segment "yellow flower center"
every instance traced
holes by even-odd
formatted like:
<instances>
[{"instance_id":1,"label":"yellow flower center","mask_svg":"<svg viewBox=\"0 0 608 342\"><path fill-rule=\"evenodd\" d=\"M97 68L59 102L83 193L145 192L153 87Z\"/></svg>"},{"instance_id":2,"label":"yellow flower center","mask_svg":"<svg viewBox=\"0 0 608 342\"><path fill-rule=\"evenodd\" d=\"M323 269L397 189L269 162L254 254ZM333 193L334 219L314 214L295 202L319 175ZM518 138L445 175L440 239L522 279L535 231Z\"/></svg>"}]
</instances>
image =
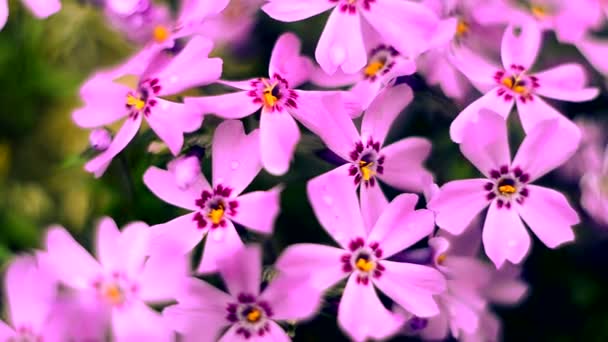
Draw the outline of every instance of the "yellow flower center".
<instances>
[{"instance_id":1,"label":"yellow flower center","mask_svg":"<svg viewBox=\"0 0 608 342\"><path fill-rule=\"evenodd\" d=\"M138 110L142 110L145 106L145 101L144 101L141 99L130 94L128 95L127 96L127 105L135 107Z\"/></svg>"},{"instance_id":2,"label":"yellow flower center","mask_svg":"<svg viewBox=\"0 0 608 342\"><path fill-rule=\"evenodd\" d=\"M265 87L263 91L263 97L264 105L267 107L273 107L276 103L278 100L278 88L276 88L277 83L270 84L267 80L263 80Z\"/></svg>"},{"instance_id":3,"label":"yellow flower center","mask_svg":"<svg viewBox=\"0 0 608 342\"><path fill-rule=\"evenodd\" d=\"M547 8L541 5L532 5L530 8L530 10L534 17L535 17L542 20L542 19L546 18L546 17L548 13Z\"/></svg>"},{"instance_id":4,"label":"yellow flower center","mask_svg":"<svg viewBox=\"0 0 608 342\"><path fill-rule=\"evenodd\" d=\"M442 265L445 261L447 257L445 254L440 254L437 258L437 264Z\"/></svg>"},{"instance_id":5,"label":"yellow flower center","mask_svg":"<svg viewBox=\"0 0 608 342\"><path fill-rule=\"evenodd\" d=\"M262 315L261 311L260 310L256 308L252 308L246 315L246 317L247 321L251 323L255 323L259 321L261 319Z\"/></svg>"},{"instance_id":6,"label":"yellow flower center","mask_svg":"<svg viewBox=\"0 0 608 342\"><path fill-rule=\"evenodd\" d=\"M369 272L374 269L375 265L375 263L367 258L359 257L356 262L356 267L361 271L365 272Z\"/></svg>"},{"instance_id":7,"label":"yellow flower center","mask_svg":"<svg viewBox=\"0 0 608 342\"><path fill-rule=\"evenodd\" d=\"M216 208L212 208L208 215L209 219L214 223L212 224L218 224L222 221L225 211L225 207L223 203L219 203Z\"/></svg>"},{"instance_id":8,"label":"yellow flower center","mask_svg":"<svg viewBox=\"0 0 608 342\"><path fill-rule=\"evenodd\" d=\"M169 30L166 26L162 25L158 25L154 28L153 33L153 39L158 43L162 43L166 41L169 37L170 36L170 32Z\"/></svg>"},{"instance_id":9,"label":"yellow flower center","mask_svg":"<svg viewBox=\"0 0 608 342\"><path fill-rule=\"evenodd\" d=\"M502 84L516 93L521 95L522 94L526 94L528 91L527 87L525 86L525 82L518 76L519 77L510 76L506 76L508 77L504 77L501 81Z\"/></svg>"},{"instance_id":10,"label":"yellow flower center","mask_svg":"<svg viewBox=\"0 0 608 342\"><path fill-rule=\"evenodd\" d=\"M122 289L118 286L114 284L106 287L103 292L103 295L111 304L116 305L120 304L124 301L124 297Z\"/></svg>"},{"instance_id":11,"label":"yellow flower center","mask_svg":"<svg viewBox=\"0 0 608 342\"><path fill-rule=\"evenodd\" d=\"M456 28L456 36L460 38L461 37L465 35L465 34L469 32L470 28L469 24L465 21L461 19L459 20L458 20Z\"/></svg>"},{"instance_id":12,"label":"yellow flower center","mask_svg":"<svg viewBox=\"0 0 608 342\"><path fill-rule=\"evenodd\" d=\"M368 181L376 174L374 170L372 170L373 162L367 162L363 160L359 161L359 167L361 172L362 178L366 181Z\"/></svg>"},{"instance_id":13,"label":"yellow flower center","mask_svg":"<svg viewBox=\"0 0 608 342\"><path fill-rule=\"evenodd\" d=\"M364 74L369 77L374 76L385 66L385 62L380 60L376 60L372 61L366 66L364 70Z\"/></svg>"}]
</instances>

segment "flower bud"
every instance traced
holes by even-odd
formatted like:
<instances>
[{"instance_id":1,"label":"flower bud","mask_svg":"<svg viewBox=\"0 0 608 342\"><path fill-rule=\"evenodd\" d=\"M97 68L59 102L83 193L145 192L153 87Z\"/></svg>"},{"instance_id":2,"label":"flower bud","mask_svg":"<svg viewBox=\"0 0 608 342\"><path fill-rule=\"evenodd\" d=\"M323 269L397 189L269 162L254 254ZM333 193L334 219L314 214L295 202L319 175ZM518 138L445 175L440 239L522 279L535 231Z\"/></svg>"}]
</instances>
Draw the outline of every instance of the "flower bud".
<instances>
[{"instance_id":1,"label":"flower bud","mask_svg":"<svg viewBox=\"0 0 608 342\"><path fill-rule=\"evenodd\" d=\"M89 139L90 146L94 149L98 151L103 151L108 148L112 141L112 137L110 133L107 129L103 128L99 128L92 130L90 134Z\"/></svg>"}]
</instances>

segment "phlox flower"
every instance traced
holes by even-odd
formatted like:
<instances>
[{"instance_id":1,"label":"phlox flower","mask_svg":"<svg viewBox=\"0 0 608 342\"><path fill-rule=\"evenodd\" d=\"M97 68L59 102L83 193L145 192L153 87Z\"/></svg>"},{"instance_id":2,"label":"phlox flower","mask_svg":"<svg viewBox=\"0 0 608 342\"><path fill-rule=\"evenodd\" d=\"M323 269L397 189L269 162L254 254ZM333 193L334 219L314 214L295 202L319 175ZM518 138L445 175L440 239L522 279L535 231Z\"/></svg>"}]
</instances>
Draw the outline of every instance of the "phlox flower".
<instances>
[{"instance_id":1,"label":"phlox flower","mask_svg":"<svg viewBox=\"0 0 608 342\"><path fill-rule=\"evenodd\" d=\"M145 172L143 179L147 187L157 196L166 202L188 210L190 213L152 228L154 244L170 241L176 241L184 253L193 249L203 238L207 236L201 262L198 271L203 272L217 271L217 261L241 248L243 244L233 224L235 222L260 233L267 234L272 232L275 220L279 213L280 189L276 188L268 191L258 191L241 194L261 170L259 147L259 129L246 134L241 122L236 120L228 120L217 126L212 143L212 184L209 184L202 173L193 173L194 170L183 162L168 170L152 167ZM191 157L187 163L192 163L197 157Z\"/></svg>"},{"instance_id":2,"label":"phlox flower","mask_svg":"<svg viewBox=\"0 0 608 342\"><path fill-rule=\"evenodd\" d=\"M575 140L580 133L576 126L543 100L540 96L567 101L580 102L595 98L599 93L599 89L586 87L586 75L583 67L575 63L564 64L536 73L529 72L537 57L541 42L541 33L534 23L525 23L518 27L511 25L504 31L501 46L502 67L498 67L478 56L461 49L455 59L456 65L484 95L468 106L455 118L450 128L450 135L453 141L460 143L463 138L463 133L468 123L476 120L480 108L491 108L506 119L515 103L524 130L529 133L538 123L551 118L557 118L570 127L571 133L561 138Z\"/></svg>"},{"instance_id":3,"label":"phlox flower","mask_svg":"<svg viewBox=\"0 0 608 342\"><path fill-rule=\"evenodd\" d=\"M61 4L60 0L22 0L23 4L38 18L46 18L58 12L61 8ZM0 30L4 27L7 21L9 13L8 0L0 0Z\"/></svg>"},{"instance_id":4,"label":"phlox flower","mask_svg":"<svg viewBox=\"0 0 608 342\"><path fill-rule=\"evenodd\" d=\"M597 168L592 168L581 177L580 186L582 191L581 196L581 204L587 213L598 223L608 226L608 147L607 145L604 153L601 166Z\"/></svg>"},{"instance_id":5,"label":"phlox flower","mask_svg":"<svg viewBox=\"0 0 608 342\"><path fill-rule=\"evenodd\" d=\"M288 22L297 21L311 17L335 7L330 14L315 51L316 60L326 73L333 74L340 68L346 74L359 72L366 64L368 55L363 42L362 25L367 24L375 30L386 44L391 46L404 55L417 55L425 51L437 28L438 18L432 11L417 2L401 0L311 0L304 2L297 0L269 0L261 9L276 20Z\"/></svg>"},{"instance_id":6,"label":"phlox flower","mask_svg":"<svg viewBox=\"0 0 608 342\"><path fill-rule=\"evenodd\" d=\"M321 99L325 93L318 91L304 91L294 89L307 80L313 63L306 57L300 55L300 41L294 33L286 33L279 37L272 52L269 67L269 78L257 78L249 80L223 83L239 90L233 93L214 96L198 97L188 97L183 101L188 105L204 113L211 113L227 119L241 118L252 114L261 108L260 129L259 133L262 165L270 173L274 175L282 175L288 171L289 165L300 137L300 133L294 117L306 125L308 117L319 112L329 115L322 106Z\"/></svg>"},{"instance_id":7,"label":"phlox flower","mask_svg":"<svg viewBox=\"0 0 608 342\"><path fill-rule=\"evenodd\" d=\"M579 222L578 214L569 204L565 196L554 190L530 184L563 163L576 151L580 138L573 140L563 138L570 132L570 127L564 125L565 121L556 118L540 122L528 132L515 156L511 161L505 121L500 114L487 110L481 110L478 115L477 122L471 123L464 132L464 138L460 146L461 152L486 178L453 181L441 186L439 193L428 203L428 208L436 212L436 222L439 227L455 235L460 235L476 215L485 207L489 207L483 230L483 243L486 254L499 269L506 260L516 264L521 262L529 250L531 241L521 219L523 219L543 243L552 249L564 243L574 240L574 235L571 227Z\"/></svg>"},{"instance_id":8,"label":"phlox flower","mask_svg":"<svg viewBox=\"0 0 608 342\"><path fill-rule=\"evenodd\" d=\"M279 275L274 279L261 291L262 260L261 249L256 246L247 246L221 260L220 272L229 293L224 292L196 278L189 279L177 296L178 304L164 309L163 315L167 323L174 329L181 334L185 341L211 342L216 341L226 342L245 341L268 341L279 342L291 340L276 321L301 320L309 318L315 314L320 303L320 292L308 286L302 275L292 278Z\"/></svg>"},{"instance_id":9,"label":"phlox flower","mask_svg":"<svg viewBox=\"0 0 608 342\"><path fill-rule=\"evenodd\" d=\"M200 33L212 39L218 44L227 43L236 44L244 41L248 38L256 23L256 15L264 0L231 0L226 8L217 14L210 16L204 20L203 31Z\"/></svg>"},{"instance_id":10,"label":"phlox flower","mask_svg":"<svg viewBox=\"0 0 608 342\"><path fill-rule=\"evenodd\" d=\"M331 116L318 115L310 121L317 122L317 134L331 150L344 160L345 164L319 177L331 175L347 178L353 187L361 185L360 196L363 215L368 228L372 227L379 213L376 209L385 206L387 201L379 184L380 180L398 189L421 192L432 183L432 174L424 168L423 163L430 153L431 143L427 139L416 137L406 138L384 147L384 142L392 124L399 114L413 99L413 92L407 84L384 89L373 101L363 116L360 134L349 116L339 109L339 97L332 97L334 109Z\"/></svg>"},{"instance_id":11,"label":"phlox flower","mask_svg":"<svg viewBox=\"0 0 608 342\"><path fill-rule=\"evenodd\" d=\"M297 244L288 247L278 259L276 266L284 275L309 275L311 285L321 290L327 289L343 279L347 279L338 310L338 324L354 341L363 341L369 338L384 339L397 332L405 321L403 317L388 310L380 301L376 288L406 310L420 317L430 317L439 313L439 309L433 296L445 291L445 280L441 273L431 267L388 260L392 256L431 234L434 228L433 213L427 210L414 210L418 197L412 194L403 194L397 197L388 205L378 210L382 213L372 227L366 227L354 188L351 181L334 173L328 176L315 178L308 183L307 189L309 200L320 223L340 247L311 244Z\"/></svg>"},{"instance_id":12,"label":"phlox flower","mask_svg":"<svg viewBox=\"0 0 608 342\"><path fill-rule=\"evenodd\" d=\"M198 36L191 40L179 54L167 61L163 52L150 59L150 63L142 67L138 55L123 66L111 71L94 75L81 89L81 96L85 102L84 106L73 113L72 117L76 124L85 128L95 128L110 124L124 118L123 125L114 137L108 148L86 164L85 169L99 177L104 173L113 158L121 152L136 135L144 118L152 129L167 145L174 155L178 154L183 144L183 132L191 132L199 128L203 118L183 104L163 99L163 96L173 95L191 87L210 83L218 79L222 70L222 62L220 58L207 58L213 44L205 38ZM135 78L136 82L129 87L120 82Z\"/></svg>"},{"instance_id":13,"label":"phlox flower","mask_svg":"<svg viewBox=\"0 0 608 342\"><path fill-rule=\"evenodd\" d=\"M109 313L114 340L119 341L147 340L160 341L170 341L172 333L166 326L161 316L146 304L163 302L172 300L180 282L186 277L187 267L186 261L181 254L177 253L167 244L165 249L153 255L149 255L149 226L140 222L130 223L120 232L111 218L103 218L99 223L96 243L97 261L75 241L63 227L50 227L46 237L46 252L39 257L62 284L96 301L96 307Z\"/></svg>"},{"instance_id":14,"label":"phlox flower","mask_svg":"<svg viewBox=\"0 0 608 342\"><path fill-rule=\"evenodd\" d=\"M603 153L605 145L608 141L608 137L604 133L604 126L600 123L593 120L582 118L576 118L574 121L581 131L581 142L577 151L570 159L557 170L562 178L574 182L578 182L585 173L594 172L601 169Z\"/></svg>"}]
</instances>

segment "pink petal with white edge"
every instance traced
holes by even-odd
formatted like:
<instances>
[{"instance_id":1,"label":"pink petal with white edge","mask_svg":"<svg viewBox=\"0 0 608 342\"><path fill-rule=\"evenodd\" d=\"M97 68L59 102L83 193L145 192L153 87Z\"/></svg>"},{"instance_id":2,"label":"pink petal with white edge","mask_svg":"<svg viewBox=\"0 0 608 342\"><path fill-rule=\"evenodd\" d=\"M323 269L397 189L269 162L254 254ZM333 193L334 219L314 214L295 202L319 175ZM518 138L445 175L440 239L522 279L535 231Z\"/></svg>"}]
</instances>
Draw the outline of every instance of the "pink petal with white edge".
<instances>
[{"instance_id":1,"label":"pink petal with white edge","mask_svg":"<svg viewBox=\"0 0 608 342\"><path fill-rule=\"evenodd\" d=\"M122 151L136 135L141 125L142 115L139 115L134 119L128 117L108 148L103 152L85 164L85 170L95 174L95 177L100 177L107 168L112 159Z\"/></svg>"},{"instance_id":2,"label":"pink petal with white edge","mask_svg":"<svg viewBox=\"0 0 608 342\"><path fill-rule=\"evenodd\" d=\"M301 43L299 39L294 33L289 32L283 34L278 38L272 51L269 67L269 76L277 74L287 80L290 88L295 88L309 79L313 65L311 60L307 57L300 54L301 47Z\"/></svg>"},{"instance_id":3,"label":"pink petal with white edge","mask_svg":"<svg viewBox=\"0 0 608 342\"><path fill-rule=\"evenodd\" d=\"M241 91L232 93L213 96L195 97L187 97L183 100L186 105L191 107L203 115L209 114L213 114L225 119L239 119L251 115L261 108L261 104L253 102L253 98L249 96L247 91Z\"/></svg>"},{"instance_id":4,"label":"pink petal with white edge","mask_svg":"<svg viewBox=\"0 0 608 342\"><path fill-rule=\"evenodd\" d=\"M185 254L190 251L200 242L209 229L199 229L194 218L196 211L176 218L168 222L150 227L150 253L154 253L159 250L162 251L168 243L176 247L181 252Z\"/></svg>"},{"instance_id":5,"label":"pink petal with white edge","mask_svg":"<svg viewBox=\"0 0 608 342\"><path fill-rule=\"evenodd\" d=\"M511 25L506 28L502 38L501 49L501 54L503 66L505 70L510 70L511 65L518 65L522 66L526 69L530 69L535 61L542 43L542 33L535 22L531 21L524 21L519 26Z\"/></svg>"},{"instance_id":6,"label":"pink petal with white edge","mask_svg":"<svg viewBox=\"0 0 608 342\"><path fill-rule=\"evenodd\" d=\"M371 231L380 216L388 206L388 201L378 183L374 186L361 186L359 195L361 206L361 212L364 222L364 226L367 233Z\"/></svg>"},{"instance_id":7,"label":"pink petal with white edge","mask_svg":"<svg viewBox=\"0 0 608 342\"><path fill-rule=\"evenodd\" d=\"M490 108L495 112L501 115L506 119L510 113L515 99L505 100L502 96L498 96L497 92L500 87L496 87L491 90L481 97L463 109L453 121L450 127L450 136L452 140L457 143L461 143L465 135L465 130L469 123L477 121L479 112L485 108Z\"/></svg>"},{"instance_id":8,"label":"pink petal with white edge","mask_svg":"<svg viewBox=\"0 0 608 342\"><path fill-rule=\"evenodd\" d=\"M8 4L8 0L0 0L0 30L5 26L8 18L9 12Z\"/></svg>"},{"instance_id":9,"label":"pink petal with white edge","mask_svg":"<svg viewBox=\"0 0 608 342\"><path fill-rule=\"evenodd\" d=\"M201 262L197 270L198 273L206 273L215 272L220 269L219 260L230 257L243 248L243 243L234 226L230 220L226 220L226 227L219 227L210 231L207 235Z\"/></svg>"},{"instance_id":10,"label":"pink petal with white edge","mask_svg":"<svg viewBox=\"0 0 608 342\"><path fill-rule=\"evenodd\" d=\"M436 225L452 234L457 235L461 234L468 226L475 217L490 203L486 197L487 192L483 187L488 183L488 179L468 179L454 181L444 184L440 189L438 194L434 196L427 206L436 213Z\"/></svg>"},{"instance_id":11,"label":"pink petal with white edge","mask_svg":"<svg viewBox=\"0 0 608 342\"><path fill-rule=\"evenodd\" d=\"M144 184L158 197L164 201L171 204L185 209L194 210L200 209L195 203L200 197L203 190L209 190L211 187L201 174L201 180L188 187L182 189L178 186L175 173L152 166L144 173L143 178Z\"/></svg>"},{"instance_id":12,"label":"pink petal with white edge","mask_svg":"<svg viewBox=\"0 0 608 342\"><path fill-rule=\"evenodd\" d=\"M398 189L421 192L433 183L433 175L425 168L423 164L430 154L431 148L431 142L423 138L412 137L403 139L381 149L380 153L385 157L384 168L383 173L378 175L382 181Z\"/></svg>"},{"instance_id":13,"label":"pink petal with white edge","mask_svg":"<svg viewBox=\"0 0 608 342\"><path fill-rule=\"evenodd\" d=\"M190 308L179 304L170 306L164 309L162 315L167 325L172 329L180 333L184 341L190 342L201 341L217 341L222 331L229 323L225 317L225 307L218 308L217 310L202 308Z\"/></svg>"},{"instance_id":14,"label":"pink petal with white edge","mask_svg":"<svg viewBox=\"0 0 608 342\"><path fill-rule=\"evenodd\" d=\"M291 340L289 337L278 324L271 320L268 323L270 330L265 333L264 336L253 335L246 341L257 342L269 341L276 342L290 342ZM237 324L231 326L218 342L231 342L244 340L241 334L237 333L237 330L241 327Z\"/></svg>"},{"instance_id":15,"label":"pink petal with white edge","mask_svg":"<svg viewBox=\"0 0 608 342\"><path fill-rule=\"evenodd\" d=\"M94 76L94 78L86 82L83 86L80 93L85 105L72 113L72 120L79 126L85 128L94 128L110 124L128 115L128 112L125 106L128 94L130 90L128 87L112 82L112 80L104 76Z\"/></svg>"},{"instance_id":16,"label":"pink petal with white edge","mask_svg":"<svg viewBox=\"0 0 608 342\"><path fill-rule=\"evenodd\" d=\"M585 70L582 65L574 63L568 63L534 74L538 79L540 86L535 91L538 95L560 100L576 102L582 102L591 100L599 95L599 88L586 88L587 80L587 75Z\"/></svg>"},{"instance_id":17,"label":"pink petal with white edge","mask_svg":"<svg viewBox=\"0 0 608 342\"><path fill-rule=\"evenodd\" d=\"M608 40L603 39L599 39L589 36L587 36L582 39L574 44L578 48L581 53L594 68L604 75L608 75L608 60L604 57L608 55Z\"/></svg>"},{"instance_id":18,"label":"pink petal with white edge","mask_svg":"<svg viewBox=\"0 0 608 342\"><path fill-rule=\"evenodd\" d=\"M140 301L136 301L125 307L113 310L112 324L115 342L124 342L140 340L153 341L170 341L173 337L173 333L160 314Z\"/></svg>"},{"instance_id":19,"label":"pink petal with white edge","mask_svg":"<svg viewBox=\"0 0 608 342\"><path fill-rule=\"evenodd\" d=\"M275 222L280 212L280 200L282 188L278 187L268 191L257 191L245 194L237 198L238 206L237 211L237 215L231 218L236 222L252 230L265 234L270 234L273 230Z\"/></svg>"},{"instance_id":20,"label":"pink petal with white edge","mask_svg":"<svg viewBox=\"0 0 608 342\"><path fill-rule=\"evenodd\" d=\"M562 244L572 241L575 239L571 226L578 224L580 220L577 213L568 202L564 195L554 190L542 187L531 185L527 185L530 194L522 205L517 209L521 216L531 229L539 238L546 245L551 248L555 248Z\"/></svg>"},{"instance_id":21,"label":"pink petal with white edge","mask_svg":"<svg viewBox=\"0 0 608 342\"><path fill-rule=\"evenodd\" d=\"M402 194L394 199L386 210L379 219L367 240L378 242L383 253L383 258L387 258L407 248L424 239L433 233L434 229L434 215L432 211L424 209L413 211L413 208L402 208L407 207L412 203L402 203L411 201L412 194ZM410 198L404 198L406 195Z\"/></svg>"},{"instance_id":22,"label":"pink petal with white edge","mask_svg":"<svg viewBox=\"0 0 608 342\"><path fill-rule=\"evenodd\" d=\"M114 220L109 217L102 217L97 224L96 245L96 254L97 258L102 265L107 265L107 266L120 264L121 261L117 262L118 257L116 250L121 234Z\"/></svg>"},{"instance_id":23,"label":"pink petal with white edge","mask_svg":"<svg viewBox=\"0 0 608 342\"><path fill-rule=\"evenodd\" d=\"M167 146L173 155L177 156L181 150L184 139L183 135L185 130L183 129L189 125L198 126L195 130L199 127L202 122L202 116L188 111L188 107L183 104L161 99L157 99L158 103L152 110L149 116L147 116L147 121L150 127L156 134Z\"/></svg>"},{"instance_id":24,"label":"pink petal with white edge","mask_svg":"<svg viewBox=\"0 0 608 342\"><path fill-rule=\"evenodd\" d=\"M219 272L231 295L236 298L241 294L250 294L256 296L259 294L262 274L262 251L259 245L249 245L232 253L226 254L222 257L217 259L218 267L220 265Z\"/></svg>"},{"instance_id":25,"label":"pink petal with white edge","mask_svg":"<svg viewBox=\"0 0 608 342\"><path fill-rule=\"evenodd\" d=\"M302 20L319 14L335 6L335 3L325 0L311 0L304 2L297 0L269 0L262 8L263 11L271 17L279 21L290 22Z\"/></svg>"},{"instance_id":26,"label":"pink petal with white edge","mask_svg":"<svg viewBox=\"0 0 608 342\"><path fill-rule=\"evenodd\" d=\"M492 170L496 170L505 165L510 165L511 156L507 132L507 124L503 116L491 110L485 108L480 110L477 121L471 123L465 128L463 141L460 145L460 149L464 156L482 173L489 178Z\"/></svg>"},{"instance_id":27,"label":"pink petal with white edge","mask_svg":"<svg viewBox=\"0 0 608 342\"><path fill-rule=\"evenodd\" d=\"M222 72L222 60L219 58L206 58L213 47L213 43L207 38L200 36L194 36L188 43L181 52L170 61L168 65L156 74L160 81L161 89L159 95L172 95L196 86L209 84L219 79Z\"/></svg>"},{"instance_id":28,"label":"pink petal with white edge","mask_svg":"<svg viewBox=\"0 0 608 342\"><path fill-rule=\"evenodd\" d=\"M439 308L433 296L441 293L446 290L446 282L444 276L438 271L431 267L414 264L389 261L383 260L382 265L387 269L379 278L373 279L373 283L384 293L409 312L419 317L430 317L439 314Z\"/></svg>"},{"instance_id":29,"label":"pink petal with white edge","mask_svg":"<svg viewBox=\"0 0 608 342\"><path fill-rule=\"evenodd\" d=\"M14 327L30 326L36 332L43 332L46 321L54 303L58 284L50 273L40 267L33 256L26 255L19 256L12 260L6 271L5 278L6 296L8 303L10 321Z\"/></svg>"},{"instance_id":30,"label":"pink petal with white edge","mask_svg":"<svg viewBox=\"0 0 608 342\"><path fill-rule=\"evenodd\" d=\"M260 157L260 131L257 129L246 135L242 122L237 120L227 120L218 125L215 131L212 144L212 173L214 186L222 185L230 187L232 190L231 196L238 196L253 180L262 169L262 165Z\"/></svg>"},{"instance_id":31,"label":"pink petal with white edge","mask_svg":"<svg viewBox=\"0 0 608 342\"><path fill-rule=\"evenodd\" d=\"M366 141L368 137L372 137L376 141L383 143L388 133L391 126L397 117L413 99L413 92L407 83L393 87L384 89L373 101L369 106L363 117L361 128L362 141Z\"/></svg>"},{"instance_id":32,"label":"pink petal with white edge","mask_svg":"<svg viewBox=\"0 0 608 342\"><path fill-rule=\"evenodd\" d=\"M564 163L574 154L578 147L581 137L581 132L576 125L563 119L553 119L544 121L539 123L532 128L520 146L512 165L515 167L519 167L525 172L529 174L531 182L535 180Z\"/></svg>"},{"instance_id":33,"label":"pink petal with white edge","mask_svg":"<svg viewBox=\"0 0 608 342\"><path fill-rule=\"evenodd\" d=\"M520 263L528 253L531 245L531 239L516 210L503 208L499 209L494 201L489 208L484 225L482 236L485 253L491 261L495 264L496 268L500 268L507 260L515 264Z\"/></svg>"},{"instance_id":34,"label":"pink petal with white edge","mask_svg":"<svg viewBox=\"0 0 608 342\"><path fill-rule=\"evenodd\" d=\"M52 273L61 281L76 288L89 288L92 284L93 279L101 273L101 267L94 258L80 245L70 235L63 227L57 226L51 226L47 232L45 245L47 253L44 256Z\"/></svg>"},{"instance_id":35,"label":"pink petal with white edge","mask_svg":"<svg viewBox=\"0 0 608 342\"><path fill-rule=\"evenodd\" d=\"M327 173L321 175L309 181L307 187L307 191L308 197L317 218L320 223L323 227L339 245L346 249L352 239L366 236L358 199L354 182L352 177L348 175L348 164Z\"/></svg>"},{"instance_id":36,"label":"pink petal with white edge","mask_svg":"<svg viewBox=\"0 0 608 342\"><path fill-rule=\"evenodd\" d=\"M29 8L36 17L41 18L46 18L53 14L54 14L60 10L62 6L60 0L22 0L25 5Z\"/></svg>"},{"instance_id":37,"label":"pink petal with white edge","mask_svg":"<svg viewBox=\"0 0 608 342\"><path fill-rule=\"evenodd\" d=\"M338 310L338 324L355 342L362 342L370 338L382 340L387 338L396 333L400 328L405 320L402 316L394 313L386 309L378 297L374 288L371 284L365 285L357 284L355 276L351 276L348 280L341 299Z\"/></svg>"},{"instance_id":38,"label":"pink petal with white edge","mask_svg":"<svg viewBox=\"0 0 608 342\"><path fill-rule=\"evenodd\" d=\"M303 243L289 246L282 253L274 266L285 276L296 277L304 275L309 275L308 283L314 288L321 292L329 288L348 275L348 274L342 271L342 266L341 257L347 253L344 249L317 244Z\"/></svg>"},{"instance_id":39,"label":"pink petal with white edge","mask_svg":"<svg viewBox=\"0 0 608 342\"><path fill-rule=\"evenodd\" d=\"M321 303L321 296L322 292L308 284L308 274L302 274L298 276L292 276L280 274L273 279L260 296L260 300L264 300L271 306L273 313L272 319L277 320L297 320L299 321L309 319L317 313Z\"/></svg>"},{"instance_id":40,"label":"pink petal with white edge","mask_svg":"<svg viewBox=\"0 0 608 342\"><path fill-rule=\"evenodd\" d=\"M288 170L297 144L300 139L300 132L296 122L287 112L269 112L264 109L262 111L260 123L260 143L262 163L266 171L273 175L284 175Z\"/></svg>"},{"instance_id":41,"label":"pink petal with white edge","mask_svg":"<svg viewBox=\"0 0 608 342\"><path fill-rule=\"evenodd\" d=\"M361 70L365 65L367 61L367 55L362 38L360 17L358 14L352 15L347 13L343 13L338 9L334 9L331 13L319 40L315 52L315 57L320 66L326 73L331 74L335 73L340 67L345 73L355 73Z\"/></svg>"}]
</instances>

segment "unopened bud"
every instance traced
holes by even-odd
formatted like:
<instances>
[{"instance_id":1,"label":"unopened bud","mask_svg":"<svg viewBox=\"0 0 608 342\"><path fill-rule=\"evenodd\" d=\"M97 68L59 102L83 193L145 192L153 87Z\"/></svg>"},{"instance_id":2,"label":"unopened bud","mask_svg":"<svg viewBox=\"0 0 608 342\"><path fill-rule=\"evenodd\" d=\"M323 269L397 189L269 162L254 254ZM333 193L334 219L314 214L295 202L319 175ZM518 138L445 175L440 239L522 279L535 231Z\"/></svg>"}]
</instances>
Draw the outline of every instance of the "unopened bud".
<instances>
[{"instance_id":1,"label":"unopened bud","mask_svg":"<svg viewBox=\"0 0 608 342\"><path fill-rule=\"evenodd\" d=\"M108 148L112 141L112 137L110 133L107 129L103 128L99 128L92 130L90 134L89 139L90 146L94 149L98 151L103 151Z\"/></svg>"}]
</instances>

